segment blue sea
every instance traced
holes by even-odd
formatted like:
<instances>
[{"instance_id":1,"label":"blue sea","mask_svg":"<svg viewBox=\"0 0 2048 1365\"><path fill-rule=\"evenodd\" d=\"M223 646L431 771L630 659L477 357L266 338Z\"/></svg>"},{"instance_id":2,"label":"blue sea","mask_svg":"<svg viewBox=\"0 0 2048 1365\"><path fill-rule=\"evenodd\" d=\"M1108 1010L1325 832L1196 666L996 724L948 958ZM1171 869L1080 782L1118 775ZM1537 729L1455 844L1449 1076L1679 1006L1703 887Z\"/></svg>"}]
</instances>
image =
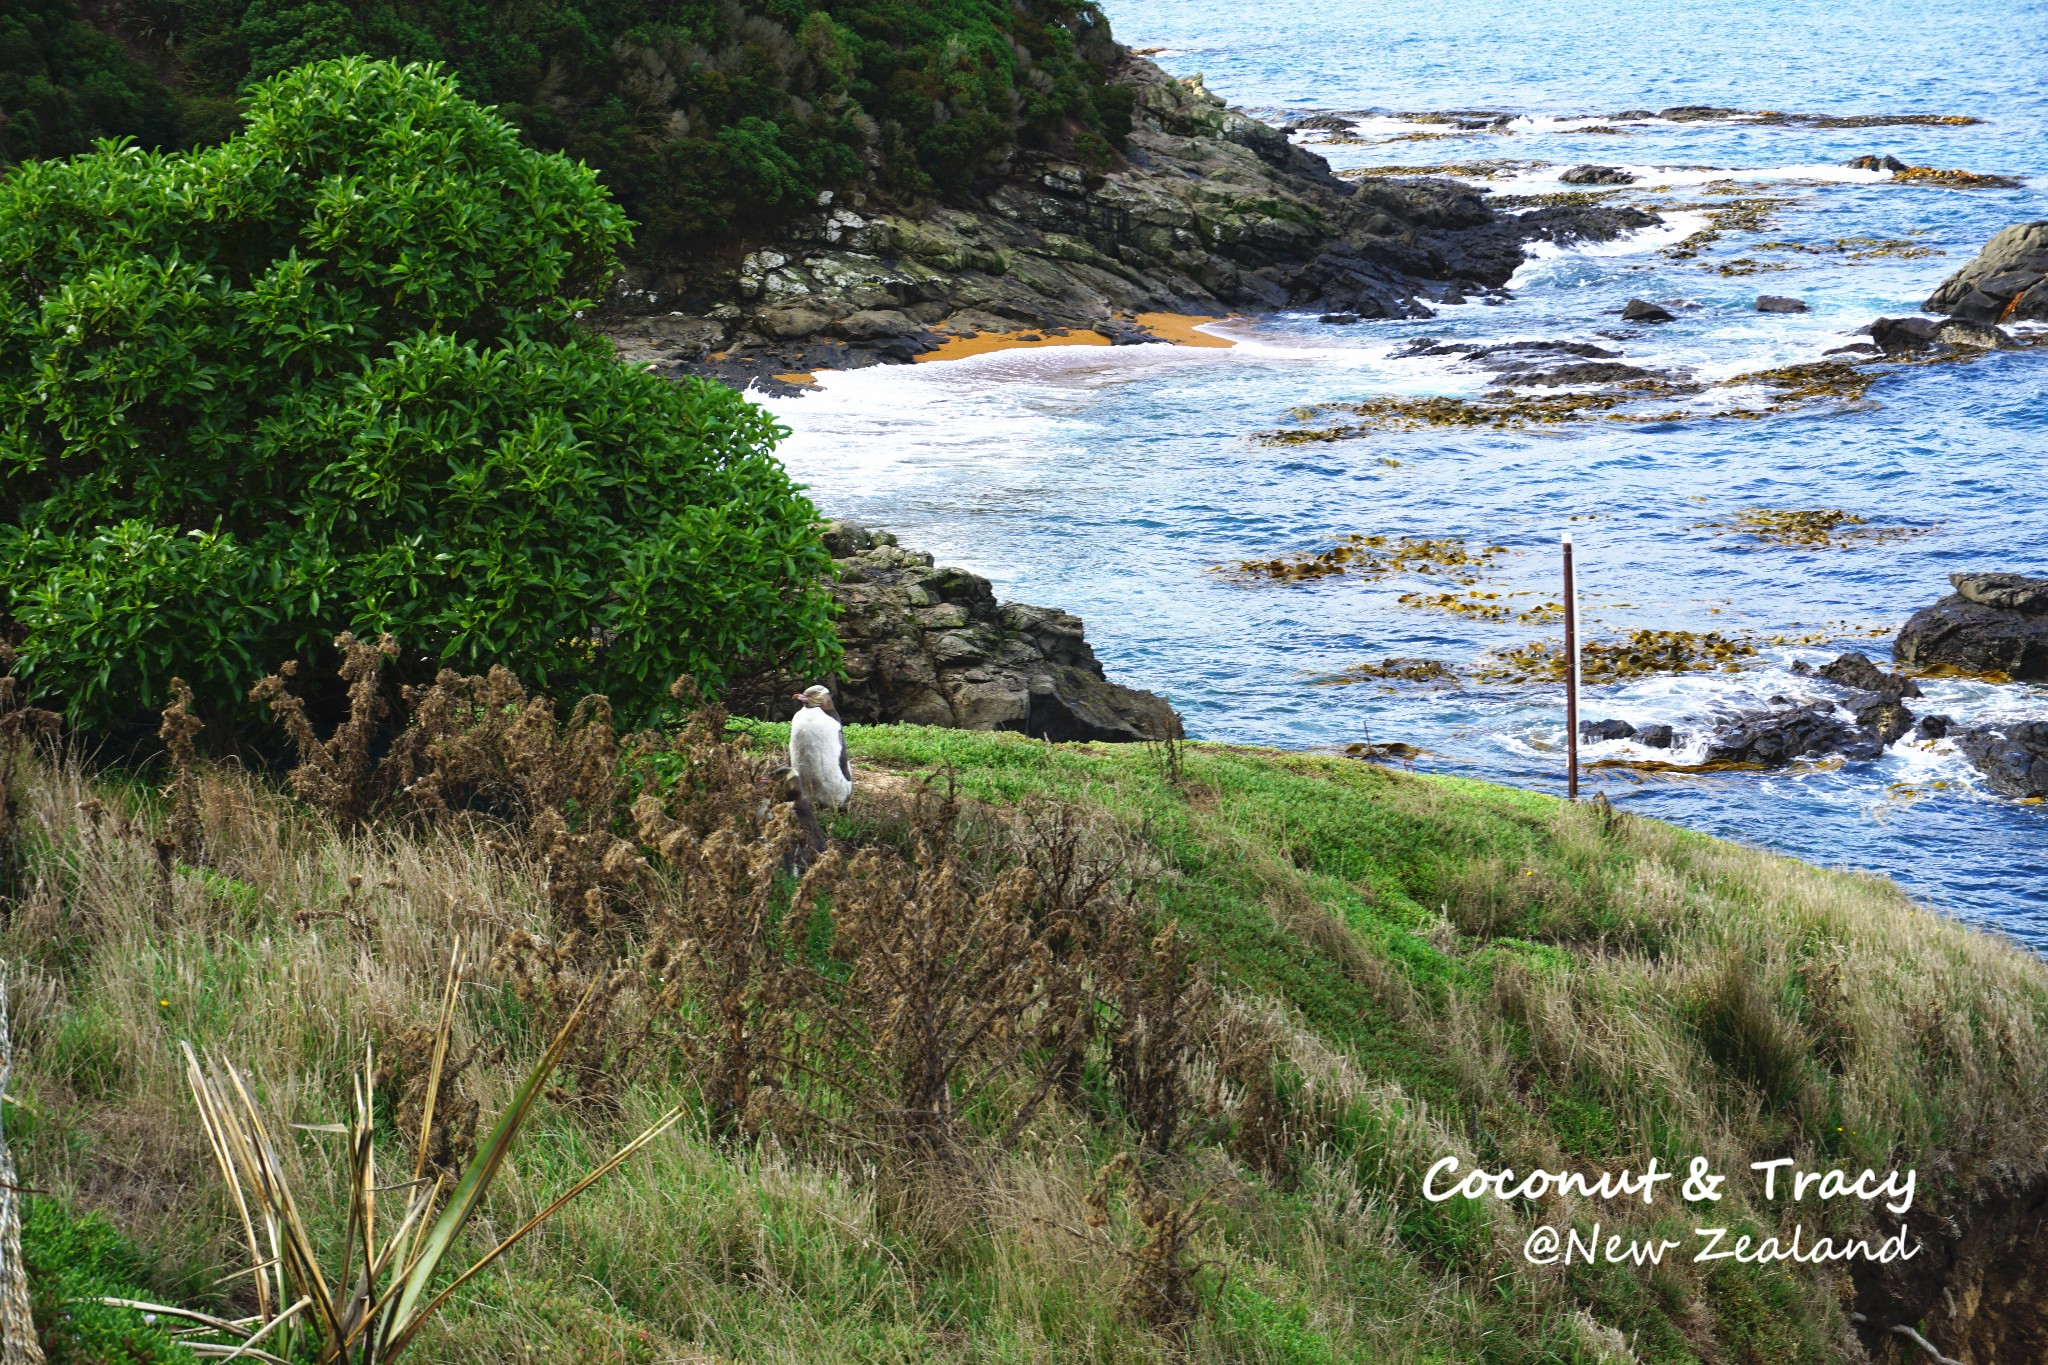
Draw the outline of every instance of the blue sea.
<instances>
[{"instance_id":1,"label":"blue sea","mask_svg":"<svg viewBox=\"0 0 2048 1365\"><path fill-rule=\"evenodd\" d=\"M1682 368L1706 382L1820 358L1878 315L1905 315L2002 226L2048 216L2048 5L1838 0L1780 3L1344 0L1281 8L1212 0L1108 0L1119 39L1276 124L1331 111L1356 122L1341 145L1299 136L1338 168L1492 162L1496 194L1549 194L1574 164L1616 165L1640 177L1611 202L1659 205L1668 226L1597 247L1547 252L1517 273L1508 303L1443 307L1433 319L1330 326L1309 315L1223 321L1234 348L1043 349L826 376L821 391L769 403L793 431L782 455L827 513L860 519L993 579L1001 596L1076 611L1113 678L1166 694L1197 738L1325 750L1369 739L1415 745L1419 767L1561 792L1565 727L1559 688L1473 677L1504 651L1558 635L1556 624L1512 618L1557 596L1559 534L1576 538L1586 636L1603 641L1639 629L1711 631L1756 644L1746 667L1591 686L1583 714L1703 731L1717 716L1823 690L1790 670L1857 648L1886 663L1892 632L1961 570L2048 571L2048 346L1892 371L1858 405L1832 401L1766 418L1384 431L1330 444L1262 444L1305 406L1482 393L1493 381L1448 357L1399 356L1413 341L1591 340L1646 368ZM1590 769L1587 782L1621 808L1831 865L1885 873L1931 906L2048 949L2048 807L1993 795L1950 744L1906 740L1877 762L1812 764L1772 773ZM1503 622L1402 603L1451 586L1420 575L1253 584L1214 566L1325 549L1350 534L1446 537L1502 548L1478 587L1513 609ZM1845 509L1901 536L1789 548L1716 527L1751 509ZM1930 679L1914 709L1965 721L2048 716L2048 687ZM1975 125L1825 128L1806 121L1614 119L1616 114L1688 104L1816 116L1923 114L1975 117ZM1840 164L1864 153L2021 179L2022 188L1965 190L1903 184ZM1787 201L1682 260L1663 254L1719 204L1753 195ZM1459 681L1326 684L1349 666L1391 657L1440 660ZM1669 304L1677 321L1624 330L1614 310L1636 295ZM1587 760L1672 757L1619 742L1587 749ZM1807 314L1758 314L1760 292L1806 300ZM1512 117L1473 130L1428 117L1461 110Z\"/></svg>"}]
</instances>

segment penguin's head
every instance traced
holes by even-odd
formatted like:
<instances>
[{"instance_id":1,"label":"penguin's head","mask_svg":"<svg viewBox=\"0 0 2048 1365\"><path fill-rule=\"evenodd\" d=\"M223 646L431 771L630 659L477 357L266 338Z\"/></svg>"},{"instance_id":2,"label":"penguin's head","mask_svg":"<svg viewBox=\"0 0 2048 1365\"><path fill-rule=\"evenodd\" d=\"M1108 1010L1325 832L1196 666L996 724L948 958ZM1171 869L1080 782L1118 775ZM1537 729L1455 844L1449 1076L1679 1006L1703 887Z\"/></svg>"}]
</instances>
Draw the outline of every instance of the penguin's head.
<instances>
[{"instance_id":1,"label":"penguin's head","mask_svg":"<svg viewBox=\"0 0 2048 1365\"><path fill-rule=\"evenodd\" d=\"M814 707L821 708L829 714L836 714L836 710L829 690L822 685L814 685L794 695L792 699L800 702L806 707Z\"/></svg>"}]
</instances>

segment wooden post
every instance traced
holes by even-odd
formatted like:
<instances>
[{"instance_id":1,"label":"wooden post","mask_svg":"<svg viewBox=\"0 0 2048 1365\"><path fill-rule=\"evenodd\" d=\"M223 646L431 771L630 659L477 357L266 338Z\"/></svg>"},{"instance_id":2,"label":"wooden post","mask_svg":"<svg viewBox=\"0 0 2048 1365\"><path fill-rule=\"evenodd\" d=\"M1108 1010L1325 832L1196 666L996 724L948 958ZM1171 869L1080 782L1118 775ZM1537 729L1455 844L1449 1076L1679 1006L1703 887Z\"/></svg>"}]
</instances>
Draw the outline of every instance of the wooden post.
<instances>
[{"instance_id":1,"label":"wooden post","mask_svg":"<svg viewBox=\"0 0 2048 1365\"><path fill-rule=\"evenodd\" d=\"M4 1138L0 1133L0 1365L43 1365L45 1358L34 1324L21 1247L21 1195L15 1164ZM13 1053L7 1015L6 964L0 964L0 1104L3 1100L13 1070Z\"/></svg>"},{"instance_id":2,"label":"wooden post","mask_svg":"<svg viewBox=\"0 0 2048 1365\"><path fill-rule=\"evenodd\" d=\"M1562 538L1563 593L1564 597L1565 668L1567 723L1568 799L1576 801L1578 793L1579 756L1578 710L1580 677L1578 627L1578 611L1575 580L1574 549L1571 533L1567 530Z\"/></svg>"}]
</instances>

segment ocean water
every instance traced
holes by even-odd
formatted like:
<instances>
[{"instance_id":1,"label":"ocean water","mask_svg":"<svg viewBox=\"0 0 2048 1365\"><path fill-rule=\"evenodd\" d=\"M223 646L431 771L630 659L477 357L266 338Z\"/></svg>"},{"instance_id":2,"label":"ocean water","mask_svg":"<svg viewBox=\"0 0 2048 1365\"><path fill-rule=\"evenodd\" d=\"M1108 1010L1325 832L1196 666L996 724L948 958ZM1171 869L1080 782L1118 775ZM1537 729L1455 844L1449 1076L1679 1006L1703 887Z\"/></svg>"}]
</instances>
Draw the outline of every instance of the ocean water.
<instances>
[{"instance_id":1,"label":"ocean water","mask_svg":"<svg viewBox=\"0 0 2048 1365\"><path fill-rule=\"evenodd\" d=\"M1502 652L1558 635L1556 624L1512 618L1557 597L1559 533L1575 533L1589 639L1645 628L1721 632L1759 650L1740 668L1591 686L1583 714L1691 730L1774 697L1825 693L1789 670L1857 647L1887 662L1891 633L1959 570L2048 571L2048 347L1887 372L1863 399L1762 417L1382 431L1331 443L1269 445L1258 434L1297 428L1296 409L1396 397L1478 396L1492 381L1452 358L1397 355L1414 341L1591 340L1646 368L1681 368L1708 382L1819 358L1876 316L1905 314L2001 226L2048 216L2048 5L1864 0L1788 3L1326 1L1283 11L1216 0L1108 0L1119 37L1274 122L1332 110L1361 120L1346 144L1316 146L1338 168L1505 162L1486 183L1501 195L1558 192L1563 169L1591 161L1640 174L1613 202L1662 205L1669 226L1595 248L1547 252L1517 273L1508 303L1449 306L1428 320L1329 326L1308 315L1219 322L1236 348L1044 349L825 376L821 391L769 403L793 431L782 455L828 513L862 519L993 579L1001 596L1075 610L1113 677L1169 696L1197 738L1328 749L1367 738L1416 745L1420 767L1561 791L1564 708L1557 686L1474 677ZM2048 949L2048 808L1992 795L1950 744L1903 741L1876 763L1804 765L1779 772L1669 773L1599 766L1586 779L1619 807L1824 863L1892 875L1927 904ZM1254 584L1214 566L1327 548L1347 534L1444 537L1500 548L1477 586L1421 575ZM1845 510L1907 535L1792 549L1715 527L1749 508ZM1616 125L1617 111L1704 104L1805 115L1963 114L1977 125L1834 128L1725 119ZM1969 721L2048 715L2048 687L1931 679L1915 709ZM1864 152L2021 178L2021 189L1911 187L1839 164ZM1662 254L1718 204L1750 195L1785 201L1685 260ZM1328 684L1344 668L1389 657L1438 659L1458 682ZM1495 591L1507 621L1429 609L1401 597ZM1625 329L1615 311L1631 295L1671 303L1677 321ZM1411 117L1459 109L1512 114L1504 129L1472 130ZM1805 315L1755 313L1762 292L1807 300ZM1587 760L1670 757L1620 743L1588 748ZM1745 397L1718 387L1692 410Z\"/></svg>"}]
</instances>

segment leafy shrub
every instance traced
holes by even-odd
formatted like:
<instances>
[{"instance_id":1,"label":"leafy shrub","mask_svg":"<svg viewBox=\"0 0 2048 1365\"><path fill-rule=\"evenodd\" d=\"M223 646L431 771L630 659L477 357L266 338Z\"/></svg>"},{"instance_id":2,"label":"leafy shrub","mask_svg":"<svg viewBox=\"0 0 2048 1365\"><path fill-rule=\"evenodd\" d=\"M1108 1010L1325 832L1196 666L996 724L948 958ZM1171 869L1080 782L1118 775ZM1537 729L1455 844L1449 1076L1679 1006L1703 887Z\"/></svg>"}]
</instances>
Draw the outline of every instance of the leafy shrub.
<instances>
[{"instance_id":1,"label":"leafy shrub","mask_svg":"<svg viewBox=\"0 0 2048 1365\"><path fill-rule=\"evenodd\" d=\"M301 63L354 55L447 62L469 93L496 106L537 147L566 152L594 166L641 227L640 248L664 255L768 228L814 205L820 191L858 188L900 198L960 193L1019 146L1065 147L1080 132L1091 160L1130 131L1131 93L1106 81L1114 51L1107 23L1091 0L521 0L508 6L463 1L423 6L393 0L154 0L156 20L138 41L169 41L181 77L179 122L109 116L72 120L87 136L126 133L163 148L204 137L212 106ZM84 106L87 87L140 69L109 41L56 76L35 75L59 97ZM0 47L0 105L9 79L30 80L29 62ZM72 0L35 0L94 39ZM16 155L48 155L81 147L78 135Z\"/></svg>"},{"instance_id":2,"label":"leafy shrub","mask_svg":"<svg viewBox=\"0 0 2048 1365\"><path fill-rule=\"evenodd\" d=\"M85 151L97 137L131 136L153 145L173 141L180 136L178 107L174 96L149 69L85 19L74 0L10 0L0 11L0 168L26 158L62 156Z\"/></svg>"},{"instance_id":3,"label":"leafy shrub","mask_svg":"<svg viewBox=\"0 0 2048 1365\"><path fill-rule=\"evenodd\" d=\"M104 1297L147 1298L145 1267L135 1247L98 1213L75 1219L60 1202L45 1197L25 1200L22 1229L22 1252L38 1334L48 1365L189 1365L194 1355L134 1310L107 1307L96 1301Z\"/></svg>"},{"instance_id":4,"label":"leafy shrub","mask_svg":"<svg viewBox=\"0 0 2048 1365\"><path fill-rule=\"evenodd\" d=\"M323 649L338 629L399 635L426 668L511 660L538 683L604 692L636 720L661 702L668 680L687 670L715 688L741 660L785 654L817 669L834 661L813 510L770 455L780 430L765 413L712 383L678 386L621 365L573 317L606 280L628 226L588 168L522 147L514 131L429 68L351 58L298 69L255 90L243 134L207 151L173 156L112 147L65 162L26 163L0 184L0 626L18 638L18 675L68 701L74 724L108 725L163 703L170 676L186 677L207 709L232 703L277 660Z\"/></svg>"}]
</instances>

